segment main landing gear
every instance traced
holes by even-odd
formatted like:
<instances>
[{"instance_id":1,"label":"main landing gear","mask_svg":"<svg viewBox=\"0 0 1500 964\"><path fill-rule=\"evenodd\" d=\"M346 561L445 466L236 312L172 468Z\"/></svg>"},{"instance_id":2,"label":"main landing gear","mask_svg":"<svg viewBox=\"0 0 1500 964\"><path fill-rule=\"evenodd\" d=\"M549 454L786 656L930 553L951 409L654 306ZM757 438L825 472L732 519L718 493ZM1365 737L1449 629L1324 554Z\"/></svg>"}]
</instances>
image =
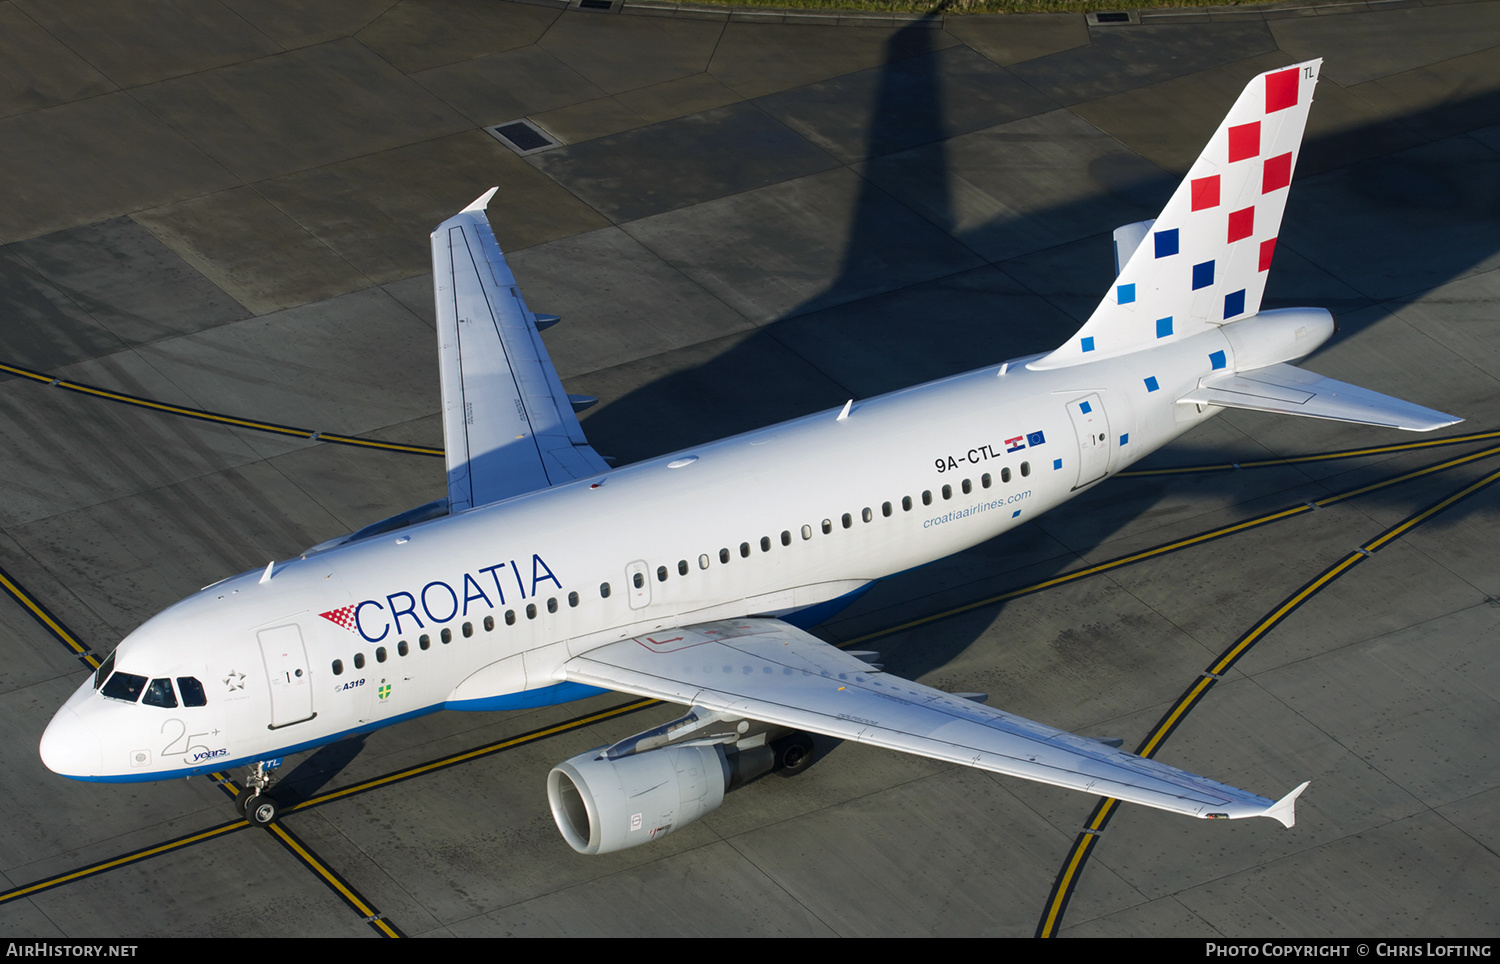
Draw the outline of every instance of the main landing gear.
<instances>
[{"instance_id":1,"label":"main landing gear","mask_svg":"<svg viewBox=\"0 0 1500 964\"><path fill-rule=\"evenodd\" d=\"M267 827L276 820L280 813L279 803L265 791L271 782L270 772L278 767L282 761L276 760L258 762L251 767L245 781L247 787L236 800L237 807L244 818L254 826Z\"/></svg>"},{"instance_id":2,"label":"main landing gear","mask_svg":"<svg viewBox=\"0 0 1500 964\"><path fill-rule=\"evenodd\" d=\"M793 776L804 772L814 760L815 745L808 733L796 732L772 742L771 747L775 755L775 769L784 776Z\"/></svg>"}]
</instances>

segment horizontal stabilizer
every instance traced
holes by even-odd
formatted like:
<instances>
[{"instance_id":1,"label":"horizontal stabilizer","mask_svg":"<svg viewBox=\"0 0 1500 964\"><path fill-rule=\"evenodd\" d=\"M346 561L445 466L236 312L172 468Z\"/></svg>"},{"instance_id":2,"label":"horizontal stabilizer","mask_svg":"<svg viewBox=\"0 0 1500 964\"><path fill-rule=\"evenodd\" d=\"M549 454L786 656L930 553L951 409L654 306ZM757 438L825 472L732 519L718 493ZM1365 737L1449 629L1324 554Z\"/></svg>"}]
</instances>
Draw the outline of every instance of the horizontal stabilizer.
<instances>
[{"instance_id":1,"label":"horizontal stabilizer","mask_svg":"<svg viewBox=\"0 0 1500 964\"><path fill-rule=\"evenodd\" d=\"M1303 416L1418 431L1430 431L1460 422L1460 418L1396 398L1320 375L1288 364L1277 364L1245 372L1226 373L1204 380L1201 387L1179 399L1179 404L1196 404Z\"/></svg>"},{"instance_id":2,"label":"horizontal stabilizer","mask_svg":"<svg viewBox=\"0 0 1500 964\"><path fill-rule=\"evenodd\" d=\"M1117 227L1113 233L1113 241L1115 260L1115 274L1120 274L1142 242L1149 234L1152 227L1155 223L1155 218Z\"/></svg>"}]
</instances>

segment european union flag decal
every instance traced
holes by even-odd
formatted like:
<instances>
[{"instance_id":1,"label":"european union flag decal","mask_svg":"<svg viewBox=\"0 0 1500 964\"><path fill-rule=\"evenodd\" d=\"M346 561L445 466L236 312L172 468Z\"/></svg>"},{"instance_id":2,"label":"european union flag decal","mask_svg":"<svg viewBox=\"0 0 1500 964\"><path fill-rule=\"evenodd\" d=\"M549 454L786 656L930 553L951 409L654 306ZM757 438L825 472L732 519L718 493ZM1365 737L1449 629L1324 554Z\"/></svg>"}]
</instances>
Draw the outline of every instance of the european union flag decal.
<instances>
[{"instance_id":1,"label":"european union flag decal","mask_svg":"<svg viewBox=\"0 0 1500 964\"><path fill-rule=\"evenodd\" d=\"M1045 443L1044 433L1041 431L1026 434L1027 445L1034 447Z\"/></svg>"}]
</instances>

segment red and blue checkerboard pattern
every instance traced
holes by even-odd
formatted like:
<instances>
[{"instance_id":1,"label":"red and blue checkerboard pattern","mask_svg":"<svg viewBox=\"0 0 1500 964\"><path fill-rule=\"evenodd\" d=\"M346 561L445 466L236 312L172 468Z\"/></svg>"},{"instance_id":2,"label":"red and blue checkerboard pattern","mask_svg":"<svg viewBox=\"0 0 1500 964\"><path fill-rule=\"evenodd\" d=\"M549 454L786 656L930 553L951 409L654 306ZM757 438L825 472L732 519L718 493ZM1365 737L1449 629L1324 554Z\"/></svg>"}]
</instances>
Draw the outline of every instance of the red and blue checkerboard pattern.
<instances>
[{"instance_id":1,"label":"red and blue checkerboard pattern","mask_svg":"<svg viewBox=\"0 0 1500 964\"><path fill-rule=\"evenodd\" d=\"M1170 340L1180 340L1222 324L1251 316L1259 310L1321 61L1313 61L1265 73L1250 81L1138 248L1133 252L1105 299L1073 339L1034 366L1057 367L1127 354Z\"/></svg>"}]
</instances>

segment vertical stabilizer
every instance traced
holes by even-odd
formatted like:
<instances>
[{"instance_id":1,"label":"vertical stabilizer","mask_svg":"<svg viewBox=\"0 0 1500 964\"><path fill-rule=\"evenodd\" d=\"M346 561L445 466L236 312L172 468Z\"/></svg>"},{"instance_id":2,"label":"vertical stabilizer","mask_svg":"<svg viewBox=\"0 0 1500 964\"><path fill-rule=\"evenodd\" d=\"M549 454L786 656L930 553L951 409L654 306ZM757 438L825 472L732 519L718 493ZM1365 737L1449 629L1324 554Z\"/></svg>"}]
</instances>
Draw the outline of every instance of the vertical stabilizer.
<instances>
[{"instance_id":1,"label":"vertical stabilizer","mask_svg":"<svg viewBox=\"0 0 1500 964\"><path fill-rule=\"evenodd\" d=\"M1063 367L1131 353L1258 313L1321 63L1315 60L1265 73L1252 79L1119 274L1114 285L1083 327L1064 345L1028 366L1035 369Z\"/></svg>"}]
</instances>

